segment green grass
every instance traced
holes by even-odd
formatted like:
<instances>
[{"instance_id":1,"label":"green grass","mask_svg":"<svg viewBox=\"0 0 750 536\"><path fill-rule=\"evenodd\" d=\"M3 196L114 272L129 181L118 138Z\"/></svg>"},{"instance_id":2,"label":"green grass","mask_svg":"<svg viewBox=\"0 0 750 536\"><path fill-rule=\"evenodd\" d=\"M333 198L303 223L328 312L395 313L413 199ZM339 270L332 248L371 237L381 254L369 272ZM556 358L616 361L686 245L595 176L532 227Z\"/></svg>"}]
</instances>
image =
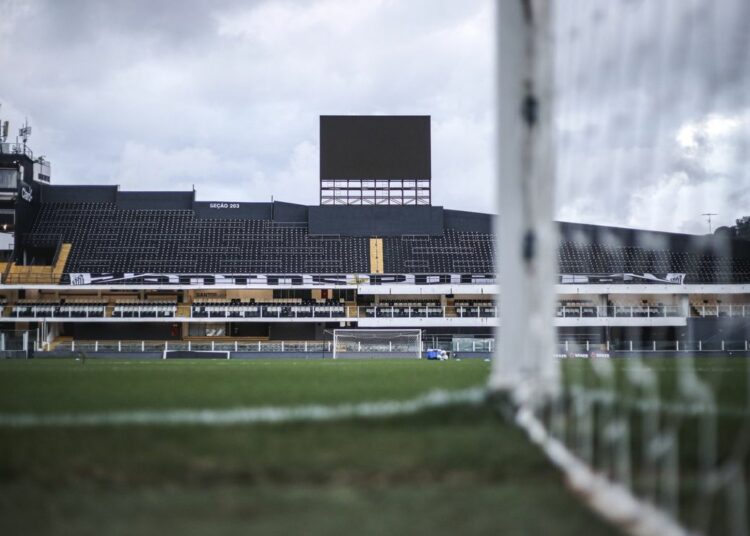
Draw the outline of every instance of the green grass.
<instances>
[{"instance_id":1,"label":"green grass","mask_svg":"<svg viewBox=\"0 0 750 536\"><path fill-rule=\"evenodd\" d=\"M199 426L0 428L0 533L5 534L362 534L611 534L614 530L600 521L566 490L561 478L539 451L531 446L520 430L503 422L487 407L452 407L397 418L272 425L203 427ZM457 389L483 384L490 365L479 360L442 363L419 361L136 361L0 361L0 413L46 413L141 409L216 408L406 399L436 388Z\"/></svg>"},{"instance_id":2,"label":"green grass","mask_svg":"<svg viewBox=\"0 0 750 536\"><path fill-rule=\"evenodd\" d=\"M196 360L114 361L89 359L85 363L65 360L9 361L0 363L0 411L50 412L188 408L224 408L242 406L278 405L284 406L314 403L333 404L348 402L411 398L415 395L435 388L458 389L482 384L487 378L489 364L479 360L439 363L405 360L360 361L352 360Z\"/></svg>"},{"instance_id":3,"label":"green grass","mask_svg":"<svg viewBox=\"0 0 750 536\"><path fill-rule=\"evenodd\" d=\"M682 523L698 532L718 535L730 533L726 508L729 500L726 489L707 494L701 480L701 469L706 451L701 448L706 438L715 441L715 463L740 467L740 477L747 487L750 480L750 360L742 358L679 358L621 359L603 362L604 368L611 366L614 373L610 382L587 360L571 360L564 363L563 371L566 386L583 385L590 391L615 389L619 395L613 408L629 425L630 443L629 454L633 469L632 480L637 493L645 496L652 488L654 473L643 463L654 442L646 443L642 433L645 413L636 405L648 400L649 391L635 388L627 375L638 370L651 372L658 381L658 399L666 409L649 415L658 415L660 432L678 438L678 516ZM714 404L715 415L693 414L676 411L690 404ZM605 426L601 404L594 412L594 428L598 433L595 441L602 442ZM568 407L568 443L575 444L576 417L572 407ZM610 467L601 454L592 460L592 465L605 473ZM701 384L714 402L696 396L701 390ZM745 514L750 508L748 503Z\"/></svg>"}]
</instances>

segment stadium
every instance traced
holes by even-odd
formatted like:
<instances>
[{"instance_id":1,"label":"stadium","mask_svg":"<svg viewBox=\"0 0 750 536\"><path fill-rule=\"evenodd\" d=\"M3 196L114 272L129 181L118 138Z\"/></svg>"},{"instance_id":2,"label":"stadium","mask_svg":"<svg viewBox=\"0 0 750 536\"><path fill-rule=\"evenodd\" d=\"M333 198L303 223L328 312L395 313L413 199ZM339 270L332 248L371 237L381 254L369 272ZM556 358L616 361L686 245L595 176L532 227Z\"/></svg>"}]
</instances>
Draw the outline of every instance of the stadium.
<instances>
[{"instance_id":1,"label":"stadium","mask_svg":"<svg viewBox=\"0 0 750 536\"><path fill-rule=\"evenodd\" d=\"M321 138L320 205L309 206L279 201L242 203L196 201L196 192L121 191L117 186L57 186L50 179L50 163L36 159L26 145L4 144L0 159L3 177L3 224L14 235L13 248L4 253L2 294L4 327L10 332L28 333L27 350L40 353L121 353L166 356L165 352L222 352L236 358L272 353L332 356L335 330L391 330L379 342L348 340L348 353L387 353L398 339L395 349L420 353L436 347L460 355L490 356L501 293L496 282L494 217L431 205L430 117L324 116L320 119ZM750 242L731 236L725 228L712 235L696 236L560 222L559 226L557 327L560 354L644 352L746 352L745 317L750 315ZM419 351L412 335L415 330L422 332Z\"/></svg>"},{"instance_id":2,"label":"stadium","mask_svg":"<svg viewBox=\"0 0 750 536\"><path fill-rule=\"evenodd\" d=\"M0 534L286 535L623 534L634 536L750 535L750 234L748 171L750 10L744 0L629 2L522 0L435 3L310 0L303 2L81 2L79 11L52 1L0 2L0 72L4 72L0 126ZM14 141L7 118L20 127Z\"/></svg>"}]
</instances>

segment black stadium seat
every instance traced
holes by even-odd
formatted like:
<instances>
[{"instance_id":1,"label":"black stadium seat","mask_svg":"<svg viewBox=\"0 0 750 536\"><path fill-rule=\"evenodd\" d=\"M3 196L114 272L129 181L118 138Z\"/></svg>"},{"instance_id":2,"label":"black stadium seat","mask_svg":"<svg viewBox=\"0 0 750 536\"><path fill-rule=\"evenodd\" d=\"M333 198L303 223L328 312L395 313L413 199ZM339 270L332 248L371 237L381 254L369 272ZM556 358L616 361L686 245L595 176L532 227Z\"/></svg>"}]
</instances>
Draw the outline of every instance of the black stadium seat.
<instances>
[{"instance_id":1,"label":"black stadium seat","mask_svg":"<svg viewBox=\"0 0 750 536\"><path fill-rule=\"evenodd\" d=\"M120 209L114 203L52 202L42 204L30 232L18 237L23 244L45 246L62 242L73 244L64 272L201 273L206 274L237 273L356 274L369 272L369 239L365 237L327 236L309 235L306 223L282 223L271 220L229 219L198 219L192 210ZM649 248L594 241L582 242L563 238L558 251L559 272L563 274L654 274L683 273L688 283L742 283L750 281L750 259L713 256L695 251ZM384 273L422 273L435 274L492 273L494 269L495 247L494 234L446 228L442 236L412 235L383 237Z\"/></svg>"},{"instance_id":2,"label":"black stadium seat","mask_svg":"<svg viewBox=\"0 0 750 536\"><path fill-rule=\"evenodd\" d=\"M65 271L69 272L202 273L367 273L369 269L369 242L367 238L320 239L309 235L305 225L280 223L268 220L212 220L196 218L192 210L147 210L117 209L113 203L56 203L43 203L30 233L21 238L28 244L51 239L74 244Z\"/></svg>"}]
</instances>

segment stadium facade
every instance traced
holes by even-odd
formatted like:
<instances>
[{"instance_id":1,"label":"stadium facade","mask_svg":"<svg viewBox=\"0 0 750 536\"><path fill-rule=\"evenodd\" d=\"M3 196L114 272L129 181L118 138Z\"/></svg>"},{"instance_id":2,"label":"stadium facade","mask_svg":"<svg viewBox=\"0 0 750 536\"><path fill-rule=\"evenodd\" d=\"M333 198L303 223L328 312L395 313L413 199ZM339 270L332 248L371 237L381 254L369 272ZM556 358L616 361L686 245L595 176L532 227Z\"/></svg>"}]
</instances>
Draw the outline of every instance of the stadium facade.
<instances>
[{"instance_id":1,"label":"stadium facade","mask_svg":"<svg viewBox=\"0 0 750 536\"><path fill-rule=\"evenodd\" d=\"M32 330L36 351L60 351L78 348L136 351L170 345L174 348L218 348L250 352L270 343L299 351L326 350L335 328L422 328L425 345L465 351L490 351L502 292L495 278L494 216L432 205L429 117L337 117L321 117L321 204L197 201L195 192L123 192L116 186L75 186L50 184L50 163L35 157L25 144L0 144L0 225L13 239L0 264L3 327L7 330ZM560 222L557 319L561 352L653 350L747 351L746 328L750 313L750 243L726 232L700 236Z\"/></svg>"}]
</instances>

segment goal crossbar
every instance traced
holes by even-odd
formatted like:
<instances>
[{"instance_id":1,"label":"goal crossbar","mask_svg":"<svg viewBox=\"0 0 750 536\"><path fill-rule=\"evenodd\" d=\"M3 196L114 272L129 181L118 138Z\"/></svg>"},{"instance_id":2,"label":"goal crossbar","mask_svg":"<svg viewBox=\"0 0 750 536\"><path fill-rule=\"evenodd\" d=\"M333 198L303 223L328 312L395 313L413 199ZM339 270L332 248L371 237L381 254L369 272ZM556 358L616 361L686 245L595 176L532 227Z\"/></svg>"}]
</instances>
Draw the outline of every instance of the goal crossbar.
<instances>
[{"instance_id":1,"label":"goal crossbar","mask_svg":"<svg viewBox=\"0 0 750 536\"><path fill-rule=\"evenodd\" d=\"M341 357L389 357L422 358L422 329L334 329L333 336L332 355L334 359Z\"/></svg>"}]
</instances>

